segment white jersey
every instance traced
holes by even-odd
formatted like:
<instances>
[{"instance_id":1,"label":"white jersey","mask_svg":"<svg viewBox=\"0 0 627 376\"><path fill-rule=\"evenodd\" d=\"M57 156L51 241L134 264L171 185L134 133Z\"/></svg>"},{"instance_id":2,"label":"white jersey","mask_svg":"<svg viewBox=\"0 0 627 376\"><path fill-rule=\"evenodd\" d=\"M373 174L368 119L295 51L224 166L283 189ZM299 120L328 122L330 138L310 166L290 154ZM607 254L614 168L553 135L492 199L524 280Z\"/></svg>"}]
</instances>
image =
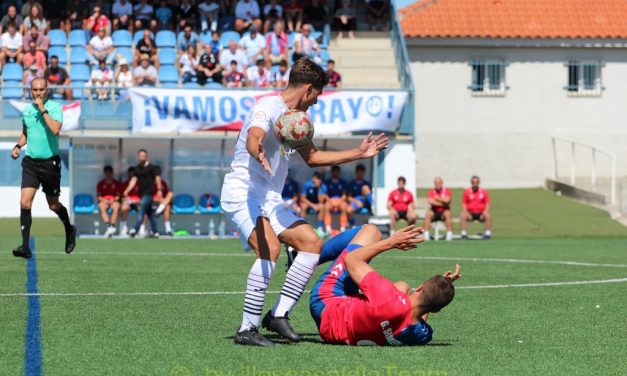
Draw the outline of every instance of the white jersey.
<instances>
[{"instance_id":1,"label":"white jersey","mask_svg":"<svg viewBox=\"0 0 627 376\"><path fill-rule=\"evenodd\" d=\"M274 133L274 125L277 119L289 109L286 105L280 95L261 98L248 113L234 149L234 156L230 170L225 177L221 197L223 201L237 202L247 200L250 195L261 202L277 200L281 200L281 194L287 176L290 156L295 151L285 147L280 144ZM272 173L265 171L261 164L248 153L246 146L247 135L251 127L258 127L266 132L263 143L265 155Z\"/></svg>"}]
</instances>

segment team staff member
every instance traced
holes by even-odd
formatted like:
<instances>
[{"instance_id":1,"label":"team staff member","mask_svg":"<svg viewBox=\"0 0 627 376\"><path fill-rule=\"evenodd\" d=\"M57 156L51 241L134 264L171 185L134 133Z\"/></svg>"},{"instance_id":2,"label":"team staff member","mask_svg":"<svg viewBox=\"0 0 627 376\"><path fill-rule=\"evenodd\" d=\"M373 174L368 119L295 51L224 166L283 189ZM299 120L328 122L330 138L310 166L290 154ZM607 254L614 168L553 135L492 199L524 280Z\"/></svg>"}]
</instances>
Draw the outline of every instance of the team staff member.
<instances>
[{"instance_id":1,"label":"team staff member","mask_svg":"<svg viewBox=\"0 0 627 376\"><path fill-rule=\"evenodd\" d=\"M467 239L467 221L477 221L484 222L484 232L483 239L487 240L491 238L492 219L490 212L490 199L487 191L479 186L480 182L480 178L476 175L471 177L471 186L464 191L462 199L461 230L461 235L462 239Z\"/></svg>"},{"instance_id":2,"label":"team staff member","mask_svg":"<svg viewBox=\"0 0 627 376\"><path fill-rule=\"evenodd\" d=\"M333 212L340 212L340 230L341 232L345 231L348 224L347 207L346 197L347 183L340 177L341 173L341 168L337 165L331 167L331 178L326 181L328 199L325 204L325 212L324 219L325 229L327 233L331 233L332 215Z\"/></svg>"},{"instance_id":3,"label":"team staff member","mask_svg":"<svg viewBox=\"0 0 627 376\"><path fill-rule=\"evenodd\" d=\"M402 175L397 179L398 188L389 194L387 207L389 212L390 220L390 233L392 234L395 232L397 220L404 219L411 225L415 224L416 216L414 205L414 199L413 194L405 189L406 184L406 180Z\"/></svg>"},{"instance_id":4,"label":"team staff member","mask_svg":"<svg viewBox=\"0 0 627 376\"><path fill-rule=\"evenodd\" d=\"M66 235L65 252L69 254L74 250L76 241L76 227L71 224L67 209L59 202L61 173L61 161L59 155L59 134L62 127L63 119L62 107L60 103L50 101L47 97L48 90L46 79L38 78L32 81L30 93L34 103L25 107L22 113L23 132L13 149L11 155L14 160L18 158L22 147L28 143L26 155L22 162L22 179L20 204L21 208L20 219L22 238L22 245L13 250L13 255L17 257L31 258L31 251L29 246L30 230L32 222L31 209L33 200L37 191L41 185L50 209L57 214L64 225Z\"/></svg>"},{"instance_id":5,"label":"team staff member","mask_svg":"<svg viewBox=\"0 0 627 376\"><path fill-rule=\"evenodd\" d=\"M322 181L322 177L319 171L313 171L312 179L304 183L303 186L300 200L301 212L304 216L308 213L308 209L312 209L317 215L318 220L317 223L317 228L320 233L324 231L323 226L324 206L327 199L327 186Z\"/></svg>"},{"instance_id":6,"label":"team staff member","mask_svg":"<svg viewBox=\"0 0 627 376\"><path fill-rule=\"evenodd\" d=\"M156 221L155 213L153 209L153 187L156 183L157 191L157 196L161 202L163 199L162 183L157 166L149 162L148 157L148 152L144 149L140 149L137 154L138 160L138 164L134 170L134 175L131 179L122 196L126 199L135 186L139 184L139 194L141 198L140 208L134 228L130 231L129 235L133 237L137 234L139 230L145 215L147 215L151 225L153 237L159 237L158 229Z\"/></svg>"},{"instance_id":7,"label":"team staff member","mask_svg":"<svg viewBox=\"0 0 627 376\"><path fill-rule=\"evenodd\" d=\"M130 190L128 197L123 198L121 208L121 218L123 226L121 232L122 235L128 235L128 226L127 221L129 212L132 210L139 211L139 205L141 201L139 194L139 188L136 184L133 189ZM122 183L122 187L121 192L125 192L130 183L131 180L134 175L134 167L129 167L127 170L127 180Z\"/></svg>"},{"instance_id":8,"label":"team staff member","mask_svg":"<svg viewBox=\"0 0 627 376\"><path fill-rule=\"evenodd\" d=\"M99 206L101 217L107 228L105 232L105 235L110 237L116 233L116 227L117 219L120 209L120 197L121 183L113 178L114 172L112 166L106 165L103 170L105 178L99 181L97 185L97 191ZM111 216L109 216L108 209L111 209Z\"/></svg>"},{"instance_id":9,"label":"team staff member","mask_svg":"<svg viewBox=\"0 0 627 376\"><path fill-rule=\"evenodd\" d=\"M446 223L447 229L446 240L450 242L453 238L453 232L452 218L450 204L452 197L451 191L447 188L443 187L443 180L439 177L434 178L434 188L428 191L428 200L430 207L425 216L424 223L425 232L424 233L425 240L430 240L429 230L432 222L443 221Z\"/></svg>"}]
</instances>

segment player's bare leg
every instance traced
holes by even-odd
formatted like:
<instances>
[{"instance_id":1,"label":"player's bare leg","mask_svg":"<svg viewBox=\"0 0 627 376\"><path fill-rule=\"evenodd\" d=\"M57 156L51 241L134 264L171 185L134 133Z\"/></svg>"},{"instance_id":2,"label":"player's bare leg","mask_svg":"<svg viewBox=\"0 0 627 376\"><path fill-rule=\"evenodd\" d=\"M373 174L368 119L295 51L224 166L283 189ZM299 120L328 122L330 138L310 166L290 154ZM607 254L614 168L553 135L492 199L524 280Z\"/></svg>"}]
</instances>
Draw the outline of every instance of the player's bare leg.
<instances>
[{"instance_id":1,"label":"player's bare leg","mask_svg":"<svg viewBox=\"0 0 627 376\"><path fill-rule=\"evenodd\" d=\"M396 227L396 226L398 218L398 214L395 209L391 209L389 210L390 226L390 235L395 233Z\"/></svg>"},{"instance_id":2,"label":"player's bare leg","mask_svg":"<svg viewBox=\"0 0 627 376\"><path fill-rule=\"evenodd\" d=\"M101 200L98 205L100 212L101 218L103 222L103 223L108 224L110 223L110 220L108 212L109 204L106 200Z\"/></svg>"},{"instance_id":3,"label":"player's bare leg","mask_svg":"<svg viewBox=\"0 0 627 376\"><path fill-rule=\"evenodd\" d=\"M411 211L411 210L407 212L407 224L410 225L415 225L415 224L417 217L415 211Z\"/></svg>"},{"instance_id":4,"label":"player's bare leg","mask_svg":"<svg viewBox=\"0 0 627 376\"><path fill-rule=\"evenodd\" d=\"M19 257L29 258L32 256L29 243L30 239L30 232L32 221L31 209L33 200L37 190L34 188L21 188L20 207L21 207L20 220L22 239L22 244L14 249L12 252L14 256Z\"/></svg>"},{"instance_id":5,"label":"player's bare leg","mask_svg":"<svg viewBox=\"0 0 627 376\"><path fill-rule=\"evenodd\" d=\"M426 214L424 219L423 226L424 230L423 234L425 241L429 241L430 239L430 234L429 232L432 221L435 214L433 210L429 209Z\"/></svg>"},{"instance_id":6,"label":"player's bare leg","mask_svg":"<svg viewBox=\"0 0 627 376\"><path fill-rule=\"evenodd\" d=\"M46 195L46 199L48 203L49 209L55 213L63 223L65 230L66 238L65 247L65 251L68 255L70 253L74 250L76 243L76 237L77 231L76 226L71 224L68 212L64 205L59 202L58 196L54 196Z\"/></svg>"},{"instance_id":7,"label":"player's bare leg","mask_svg":"<svg viewBox=\"0 0 627 376\"><path fill-rule=\"evenodd\" d=\"M449 210L445 210L443 213L443 217L447 228L447 232L445 240L449 241L453 240L453 230L452 215L450 209Z\"/></svg>"},{"instance_id":8,"label":"player's bare leg","mask_svg":"<svg viewBox=\"0 0 627 376\"><path fill-rule=\"evenodd\" d=\"M491 237L492 221L492 217L490 213L489 212L485 212L482 217L483 217L484 221L484 232L483 239L490 239Z\"/></svg>"},{"instance_id":9,"label":"player's bare leg","mask_svg":"<svg viewBox=\"0 0 627 376\"><path fill-rule=\"evenodd\" d=\"M460 219L461 235L462 239L467 239L467 220L468 222L470 216L469 213L465 212L462 212Z\"/></svg>"}]
</instances>

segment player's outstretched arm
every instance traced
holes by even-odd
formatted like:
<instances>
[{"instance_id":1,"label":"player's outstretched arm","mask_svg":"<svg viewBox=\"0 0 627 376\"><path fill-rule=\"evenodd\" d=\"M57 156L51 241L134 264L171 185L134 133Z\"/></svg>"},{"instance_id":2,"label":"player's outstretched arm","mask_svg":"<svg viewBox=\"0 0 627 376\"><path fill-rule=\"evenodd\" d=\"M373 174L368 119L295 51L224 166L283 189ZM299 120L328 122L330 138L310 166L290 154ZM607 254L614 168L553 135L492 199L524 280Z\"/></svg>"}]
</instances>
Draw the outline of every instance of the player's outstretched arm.
<instances>
[{"instance_id":1,"label":"player's outstretched arm","mask_svg":"<svg viewBox=\"0 0 627 376\"><path fill-rule=\"evenodd\" d=\"M309 167L315 167L337 165L361 159L371 158L389 146L389 139L382 133L374 137L371 131L363 140L359 147L354 149L342 151L322 151L317 149L313 143L298 149L299 154L300 154Z\"/></svg>"},{"instance_id":2,"label":"player's outstretched arm","mask_svg":"<svg viewBox=\"0 0 627 376\"><path fill-rule=\"evenodd\" d=\"M271 174L272 172L266 157L263 145L263 140L266 134L264 130L258 127L251 127L248 132L246 140L246 147L249 154L262 165L265 171Z\"/></svg>"},{"instance_id":3,"label":"player's outstretched arm","mask_svg":"<svg viewBox=\"0 0 627 376\"><path fill-rule=\"evenodd\" d=\"M394 249L407 250L415 248L417 244L423 242L424 238L417 237L423 233L424 229L416 227L412 225L398 231L388 238L364 247L358 249L347 254L344 259L344 263L347 271L355 283L359 285L362 279L370 272L374 270L368 263L368 261L380 254L388 250Z\"/></svg>"}]
</instances>

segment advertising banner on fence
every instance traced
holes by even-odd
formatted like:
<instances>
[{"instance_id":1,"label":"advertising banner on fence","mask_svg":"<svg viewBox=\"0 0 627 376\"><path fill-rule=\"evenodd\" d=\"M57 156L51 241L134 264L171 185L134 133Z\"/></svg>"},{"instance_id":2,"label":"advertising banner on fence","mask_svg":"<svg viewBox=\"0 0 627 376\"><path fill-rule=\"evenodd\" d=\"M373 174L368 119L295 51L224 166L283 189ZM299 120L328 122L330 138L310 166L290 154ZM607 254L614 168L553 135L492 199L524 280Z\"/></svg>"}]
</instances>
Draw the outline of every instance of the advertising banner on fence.
<instances>
[{"instance_id":1,"label":"advertising banner on fence","mask_svg":"<svg viewBox=\"0 0 627 376\"><path fill-rule=\"evenodd\" d=\"M133 133L152 133L187 132L217 130L240 130L246 115L257 100L270 95L275 95L280 92L252 90L190 90L147 88L134 88L130 90L133 116ZM400 91L329 91L322 94L318 99L318 103L310 108L309 114L315 126L315 135L322 136L357 131L394 131L399 127L401 113L407 98L407 93Z\"/></svg>"},{"instance_id":2,"label":"advertising banner on fence","mask_svg":"<svg viewBox=\"0 0 627 376\"><path fill-rule=\"evenodd\" d=\"M80 101L76 101L68 104L64 104L62 107L63 115L63 123L62 127L61 132L75 130L79 129L79 121L81 113ZM10 100L11 105L21 113L26 106L32 104L32 102L21 101L15 100Z\"/></svg>"}]
</instances>

